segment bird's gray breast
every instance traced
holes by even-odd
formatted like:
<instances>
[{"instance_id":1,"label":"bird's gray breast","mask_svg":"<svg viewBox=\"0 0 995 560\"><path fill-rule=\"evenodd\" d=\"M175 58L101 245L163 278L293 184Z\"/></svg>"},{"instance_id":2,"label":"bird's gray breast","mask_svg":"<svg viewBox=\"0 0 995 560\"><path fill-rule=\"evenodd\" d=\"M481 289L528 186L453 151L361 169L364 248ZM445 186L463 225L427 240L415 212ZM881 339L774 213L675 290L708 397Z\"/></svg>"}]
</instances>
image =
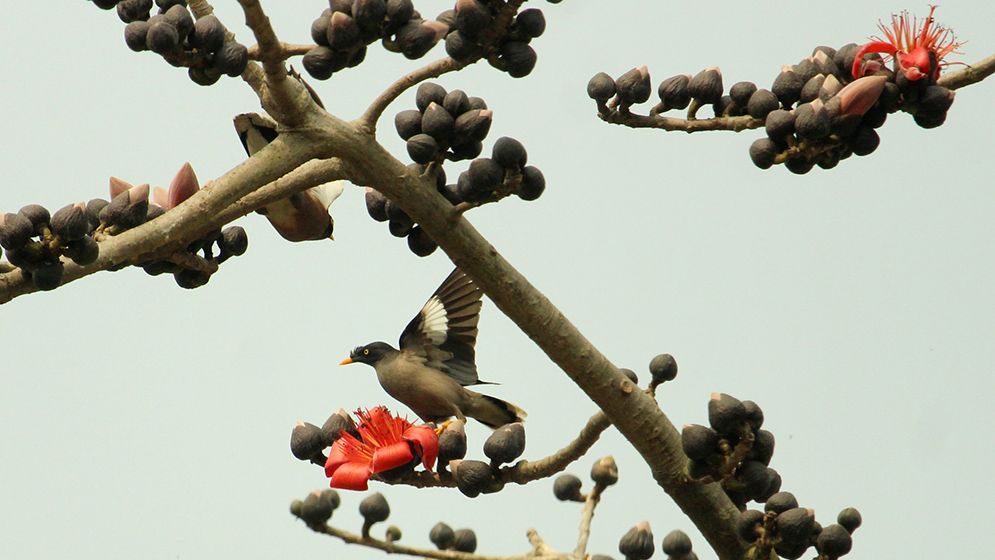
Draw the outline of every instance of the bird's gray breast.
<instances>
[{"instance_id":1,"label":"bird's gray breast","mask_svg":"<svg viewBox=\"0 0 995 560\"><path fill-rule=\"evenodd\" d=\"M407 356L402 352L378 363L375 368L379 382L386 392L409 407L419 416L424 419L450 416L463 409L466 393L458 383L441 372L427 366L420 360Z\"/></svg>"}]
</instances>

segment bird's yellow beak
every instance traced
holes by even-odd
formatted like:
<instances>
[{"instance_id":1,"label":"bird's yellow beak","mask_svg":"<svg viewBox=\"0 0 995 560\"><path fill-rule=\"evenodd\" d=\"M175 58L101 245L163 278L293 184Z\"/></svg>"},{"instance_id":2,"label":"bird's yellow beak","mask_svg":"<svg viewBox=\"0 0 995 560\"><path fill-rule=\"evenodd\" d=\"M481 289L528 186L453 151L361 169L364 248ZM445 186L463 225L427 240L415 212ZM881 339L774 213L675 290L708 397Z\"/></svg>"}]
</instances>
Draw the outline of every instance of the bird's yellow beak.
<instances>
[{"instance_id":1,"label":"bird's yellow beak","mask_svg":"<svg viewBox=\"0 0 995 560\"><path fill-rule=\"evenodd\" d=\"M347 358L343 360L339 363L340 367L341 365L345 365L353 363L353 362L352 358Z\"/></svg>"}]
</instances>

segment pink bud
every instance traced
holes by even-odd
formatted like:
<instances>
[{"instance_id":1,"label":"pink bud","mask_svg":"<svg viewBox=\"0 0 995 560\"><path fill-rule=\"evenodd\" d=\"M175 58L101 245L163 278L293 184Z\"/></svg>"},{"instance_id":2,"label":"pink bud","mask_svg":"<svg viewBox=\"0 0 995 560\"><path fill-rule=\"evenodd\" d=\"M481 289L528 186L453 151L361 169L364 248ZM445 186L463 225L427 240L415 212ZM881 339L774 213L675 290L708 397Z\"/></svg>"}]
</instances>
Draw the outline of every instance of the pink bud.
<instances>
[{"instance_id":1,"label":"pink bud","mask_svg":"<svg viewBox=\"0 0 995 560\"><path fill-rule=\"evenodd\" d=\"M182 166L173 179L169 186L166 209L172 208L194 195L200 188L198 180L189 162Z\"/></svg>"},{"instance_id":2,"label":"pink bud","mask_svg":"<svg viewBox=\"0 0 995 560\"><path fill-rule=\"evenodd\" d=\"M886 76L866 76L849 83L836 94L840 101L840 115L863 115L877 102L887 81Z\"/></svg>"}]
</instances>

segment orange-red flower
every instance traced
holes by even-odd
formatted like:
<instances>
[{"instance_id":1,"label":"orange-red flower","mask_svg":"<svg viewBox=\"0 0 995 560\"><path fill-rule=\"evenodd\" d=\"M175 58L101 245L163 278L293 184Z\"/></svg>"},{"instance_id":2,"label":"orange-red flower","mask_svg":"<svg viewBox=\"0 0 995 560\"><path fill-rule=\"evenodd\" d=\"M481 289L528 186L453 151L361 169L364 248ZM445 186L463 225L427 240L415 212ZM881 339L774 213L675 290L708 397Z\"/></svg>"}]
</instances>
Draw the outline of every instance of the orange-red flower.
<instances>
[{"instance_id":1,"label":"orange-red flower","mask_svg":"<svg viewBox=\"0 0 995 560\"><path fill-rule=\"evenodd\" d=\"M928 78L930 83L935 82L939 75L943 59L947 54L956 53L961 44L957 41L951 30L935 23L933 16L936 6L931 6L929 14L922 23L915 17L910 18L907 11L892 16L891 28L879 22L879 26L885 37L874 37L857 51L851 71L854 78L858 78L868 73L863 56L868 53L883 53L894 58L897 63L897 71L901 71L908 80L913 81Z\"/></svg>"},{"instance_id":2,"label":"orange-red flower","mask_svg":"<svg viewBox=\"0 0 995 560\"><path fill-rule=\"evenodd\" d=\"M331 478L330 487L366 491L369 478L375 474L421 462L427 470L431 470L438 456L438 438L434 429L424 425L414 425L406 419L392 414L384 407L380 406L366 411L358 410L359 423L356 428L359 434L358 438L344 431L335 442L325 464L325 475Z\"/></svg>"}]
</instances>

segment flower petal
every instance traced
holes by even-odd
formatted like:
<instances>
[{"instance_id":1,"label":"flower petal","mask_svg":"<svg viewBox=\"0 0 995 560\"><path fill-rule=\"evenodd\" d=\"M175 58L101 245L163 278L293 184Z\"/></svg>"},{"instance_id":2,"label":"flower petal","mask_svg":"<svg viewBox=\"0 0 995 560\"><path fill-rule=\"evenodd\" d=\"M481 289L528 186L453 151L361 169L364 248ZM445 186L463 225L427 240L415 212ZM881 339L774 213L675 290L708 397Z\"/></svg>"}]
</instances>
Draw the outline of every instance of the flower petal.
<instances>
[{"instance_id":1,"label":"flower petal","mask_svg":"<svg viewBox=\"0 0 995 560\"><path fill-rule=\"evenodd\" d=\"M188 162L182 166L173 179L168 190L168 208L173 208L196 193L200 188L198 180L191 166Z\"/></svg>"},{"instance_id":2,"label":"flower petal","mask_svg":"<svg viewBox=\"0 0 995 560\"><path fill-rule=\"evenodd\" d=\"M341 438L334 443L326 461L324 468L326 477L331 477L336 471L340 467L344 464L351 462L358 462L353 454L349 453L345 445L340 444Z\"/></svg>"},{"instance_id":3,"label":"flower petal","mask_svg":"<svg viewBox=\"0 0 995 560\"><path fill-rule=\"evenodd\" d=\"M438 455L438 436L433 428L426 426L411 426L404 432L402 437L416 446L416 451L421 457L422 463L427 470L432 470Z\"/></svg>"},{"instance_id":4,"label":"flower petal","mask_svg":"<svg viewBox=\"0 0 995 560\"><path fill-rule=\"evenodd\" d=\"M377 473L400 467L412 461L415 457L408 442L404 441L396 442L379 448L374 451L372 463L372 472Z\"/></svg>"},{"instance_id":5,"label":"flower petal","mask_svg":"<svg viewBox=\"0 0 995 560\"><path fill-rule=\"evenodd\" d=\"M330 487L335 488L355 490L368 490L368 480L373 473L369 464L357 462L348 462L339 465L331 479L330 483Z\"/></svg>"}]
</instances>

